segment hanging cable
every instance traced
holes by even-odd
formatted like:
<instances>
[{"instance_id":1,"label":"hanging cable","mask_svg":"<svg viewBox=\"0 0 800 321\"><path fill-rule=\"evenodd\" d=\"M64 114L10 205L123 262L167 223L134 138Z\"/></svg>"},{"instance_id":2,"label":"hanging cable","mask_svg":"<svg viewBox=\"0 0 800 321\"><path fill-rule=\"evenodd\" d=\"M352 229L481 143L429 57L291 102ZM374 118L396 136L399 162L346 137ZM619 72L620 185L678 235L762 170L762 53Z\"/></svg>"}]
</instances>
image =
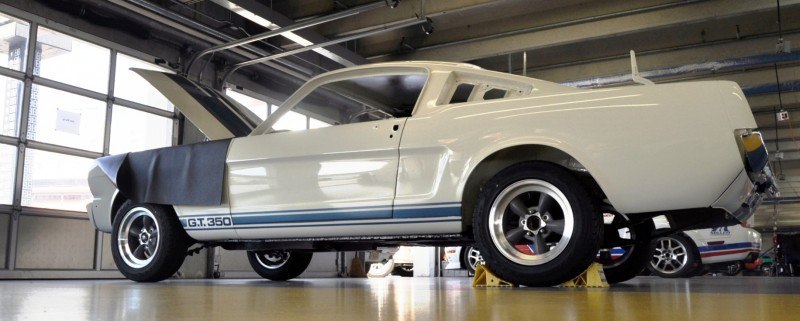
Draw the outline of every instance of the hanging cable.
<instances>
[{"instance_id":1,"label":"hanging cable","mask_svg":"<svg viewBox=\"0 0 800 321\"><path fill-rule=\"evenodd\" d=\"M776 235L778 230L778 206L780 201L777 197L773 203L773 213L772 217L773 229L773 240L774 246L778 247ZM783 42L782 25L780 7L780 0L776 0L776 8L778 27L778 35L779 37L776 49L780 53ZM775 78L779 103L778 106L782 110L783 108L781 87L777 63L774 63ZM778 116L775 105L773 106L775 127L775 136L776 154L780 153L777 120ZM791 123L792 122L791 117L788 118L791 138L797 146L797 142L795 139L795 135ZM779 180L783 175L781 159L777 159L779 167ZM800 149L798 149L798 153L800 153Z\"/></svg>"},{"instance_id":2,"label":"hanging cable","mask_svg":"<svg viewBox=\"0 0 800 321\"><path fill-rule=\"evenodd\" d=\"M207 59L205 63L200 70L199 75L198 73L197 81L198 83L202 83L202 78L205 70L213 58L215 53L212 53L210 57Z\"/></svg>"}]
</instances>

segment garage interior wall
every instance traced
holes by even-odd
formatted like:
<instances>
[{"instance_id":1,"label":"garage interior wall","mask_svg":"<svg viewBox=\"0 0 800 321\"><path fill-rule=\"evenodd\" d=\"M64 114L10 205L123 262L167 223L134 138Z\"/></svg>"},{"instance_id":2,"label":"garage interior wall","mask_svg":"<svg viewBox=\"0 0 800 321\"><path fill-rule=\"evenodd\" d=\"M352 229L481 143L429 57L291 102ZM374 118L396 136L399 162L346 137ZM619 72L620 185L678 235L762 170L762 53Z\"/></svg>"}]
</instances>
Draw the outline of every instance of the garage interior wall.
<instances>
[{"instance_id":1,"label":"garage interior wall","mask_svg":"<svg viewBox=\"0 0 800 321\"><path fill-rule=\"evenodd\" d=\"M143 60L152 58L135 51L101 45L90 36L53 23L21 18L7 12L0 12L2 23L0 58L0 77L3 108L0 142L0 226L0 274L0 278L33 277L119 277L109 252L110 236L96 232L89 222L84 207L92 198L85 179L96 158L105 155L173 145L177 142L177 117L173 106L144 82L134 77L128 69L132 67L165 70Z\"/></svg>"},{"instance_id":2,"label":"garage interior wall","mask_svg":"<svg viewBox=\"0 0 800 321\"><path fill-rule=\"evenodd\" d=\"M760 206L754 225L760 230L796 231L800 223L800 148L794 128L800 127L800 74L798 47L800 40L800 1L783 1L783 39L794 44L788 51L776 48L778 34L774 1L680 1L658 0L626 1L561 1L557 2L444 0L425 3L425 13L432 17L437 31L429 35L416 27L358 40L347 45L370 62L398 60L439 60L469 62L490 70L514 73L575 86L596 88L629 84L630 66L627 50L636 49L642 74L658 83L705 80L734 80L743 87L771 153L783 195L776 206ZM115 117L138 115L163 125L165 144L177 143L176 113L169 107L163 106L155 94L143 99L123 95L115 81L137 79L116 74L130 60L151 67L157 56L170 63L180 63L184 47L207 48L209 44L186 36L172 45L136 39L123 32L90 23L42 5L40 1L9 0L0 5L0 10L7 18L16 17L13 23L3 23L0 65L4 110L20 111L13 115L4 114L0 139L0 234L0 276L37 276L100 275L117 276L109 259L108 237L94 232L78 204L86 202L87 191L64 198L32 200L34 190L45 184L35 175L48 175L35 169L37 163L58 164L57 170L83 178L85 173L71 170L98 156L138 148L115 144ZM234 75L228 94L264 118L301 81L275 77L275 68L255 66ZM391 11L374 11L315 28L324 37L335 38L410 18L420 12L415 2L404 2ZM83 49L104 53L102 58L91 65L101 71L104 77L66 77L44 62L66 60ZM318 3L321 8L293 2L276 2L277 8L294 20L334 11L334 3ZM299 129L326 125L304 114L297 114L287 126ZM221 270L244 271L241 258L230 258L233 254L222 252ZM56 129L57 121L38 115L48 108L65 119ZM193 4L192 10L223 10L207 1ZM784 108L792 120L776 122L775 111ZM150 25L155 31L179 33L188 30ZM68 66L78 75L86 74L85 68L76 62ZM52 106L44 101L55 92L60 101ZM204 71L211 76L217 62L213 60ZM83 251L73 258L65 258L64 251ZM73 132L77 118L82 120L77 137ZM79 105L87 110L78 112L67 104ZM241 1L264 8L260 1ZM778 151L784 152L782 161L774 158ZM20 64L24 61L38 61L42 64ZM44 251L41 255L22 251Z\"/></svg>"},{"instance_id":3,"label":"garage interior wall","mask_svg":"<svg viewBox=\"0 0 800 321\"><path fill-rule=\"evenodd\" d=\"M121 277L111 257L110 235L94 231L85 212L85 206L92 198L85 178L97 157L178 144L179 116L173 105L147 83L128 69L137 68L170 71L147 61L156 61L154 57L6 6L0 6L0 40L3 44L0 54L0 95L4 104L0 136L0 278ZM276 108L279 101L236 87L227 91L231 96L263 118ZM278 125L281 129L296 130L328 126L327 122L292 112ZM312 275L329 276L337 270L327 265L336 263L336 254L317 255L309 271ZM243 251L224 255L220 269L245 271L239 265L245 257ZM206 260L198 260L199 255L188 260L187 265L201 265L186 273L188 278L204 268ZM205 140L201 138L187 139L186 143Z\"/></svg>"}]
</instances>

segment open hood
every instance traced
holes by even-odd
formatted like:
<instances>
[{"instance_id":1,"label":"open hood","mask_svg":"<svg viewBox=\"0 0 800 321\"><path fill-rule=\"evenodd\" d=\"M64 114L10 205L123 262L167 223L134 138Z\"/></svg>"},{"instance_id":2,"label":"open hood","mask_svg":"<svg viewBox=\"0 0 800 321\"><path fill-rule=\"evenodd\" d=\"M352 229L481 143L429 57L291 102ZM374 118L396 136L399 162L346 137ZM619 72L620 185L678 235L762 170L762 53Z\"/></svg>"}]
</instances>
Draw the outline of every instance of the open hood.
<instances>
[{"instance_id":1,"label":"open hood","mask_svg":"<svg viewBox=\"0 0 800 321\"><path fill-rule=\"evenodd\" d=\"M204 134L211 140L215 140L246 136L261 123L261 119L246 108L221 92L194 82L182 76L170 73L143 69L132 68L130 69L144 78L162 94L174 104L176 108Z\"/></svg>"}]
</instances>

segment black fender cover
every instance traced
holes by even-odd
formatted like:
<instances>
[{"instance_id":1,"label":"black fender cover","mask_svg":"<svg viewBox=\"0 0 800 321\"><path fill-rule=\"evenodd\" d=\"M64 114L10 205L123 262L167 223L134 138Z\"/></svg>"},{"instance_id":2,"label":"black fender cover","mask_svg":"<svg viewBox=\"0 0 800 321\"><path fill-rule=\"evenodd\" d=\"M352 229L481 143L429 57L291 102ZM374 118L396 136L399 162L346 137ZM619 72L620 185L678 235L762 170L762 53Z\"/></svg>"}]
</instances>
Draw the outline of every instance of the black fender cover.
<instances>
[{"instance_id":1,"label":"black fender cover","mask_svg":"<svg viewBox=\"0 0 800 321\"><path fill-rule=\"evenodd\" d=\"M156 149L109 156L97 159L98 165L117 187L121 194L134 202L173 205L221 205L223 200L225 165L230 139Z\"/></svg>"}]
</instances>

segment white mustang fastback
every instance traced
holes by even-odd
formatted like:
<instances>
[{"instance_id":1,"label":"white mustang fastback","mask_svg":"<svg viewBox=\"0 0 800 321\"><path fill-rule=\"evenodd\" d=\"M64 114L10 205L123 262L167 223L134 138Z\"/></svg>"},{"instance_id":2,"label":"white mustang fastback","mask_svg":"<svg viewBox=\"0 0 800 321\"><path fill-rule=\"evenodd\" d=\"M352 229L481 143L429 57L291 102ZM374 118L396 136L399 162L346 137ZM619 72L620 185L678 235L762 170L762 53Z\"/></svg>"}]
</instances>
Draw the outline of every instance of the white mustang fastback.
<instances>
[{"instance_id":1,"label":"white mustang fastback","mask_svg":"<svg viewBox=\"0 0 800 321\"><path fill-rule=\"evenodd\" d=\"M736 83L723 81L638 85L594 90L578 89L536 79L484 70L468 64L429 62L397 62L354 67L330 72L308 81L264 122L226 96L174 74L137 70L212 141L104 157L88 177L94 201L88 205L89 216L98 230L112 234L112 254L121 273L135 281L159 281L176 273L192 243L247 251L252 266L261 276L274 280L290 280L304 271L314 251L370 250L401 245L452 245L476 243L489 269L505 280L527 286L551 286L576 277L594 261L604 263L609 282L627 281L646 266L649 240L657 236L651 218L665 214L673 231L739 223L750 217L762 198L776 193L763 142L745 97ZM272 130L274 124L289 111L325 110L338 117L334 126L290 132ZM625 259L607 260L610 248L626 247ZM613 220L603 220L603 213L615 215Z\"/></svg>"}]
</instances>

